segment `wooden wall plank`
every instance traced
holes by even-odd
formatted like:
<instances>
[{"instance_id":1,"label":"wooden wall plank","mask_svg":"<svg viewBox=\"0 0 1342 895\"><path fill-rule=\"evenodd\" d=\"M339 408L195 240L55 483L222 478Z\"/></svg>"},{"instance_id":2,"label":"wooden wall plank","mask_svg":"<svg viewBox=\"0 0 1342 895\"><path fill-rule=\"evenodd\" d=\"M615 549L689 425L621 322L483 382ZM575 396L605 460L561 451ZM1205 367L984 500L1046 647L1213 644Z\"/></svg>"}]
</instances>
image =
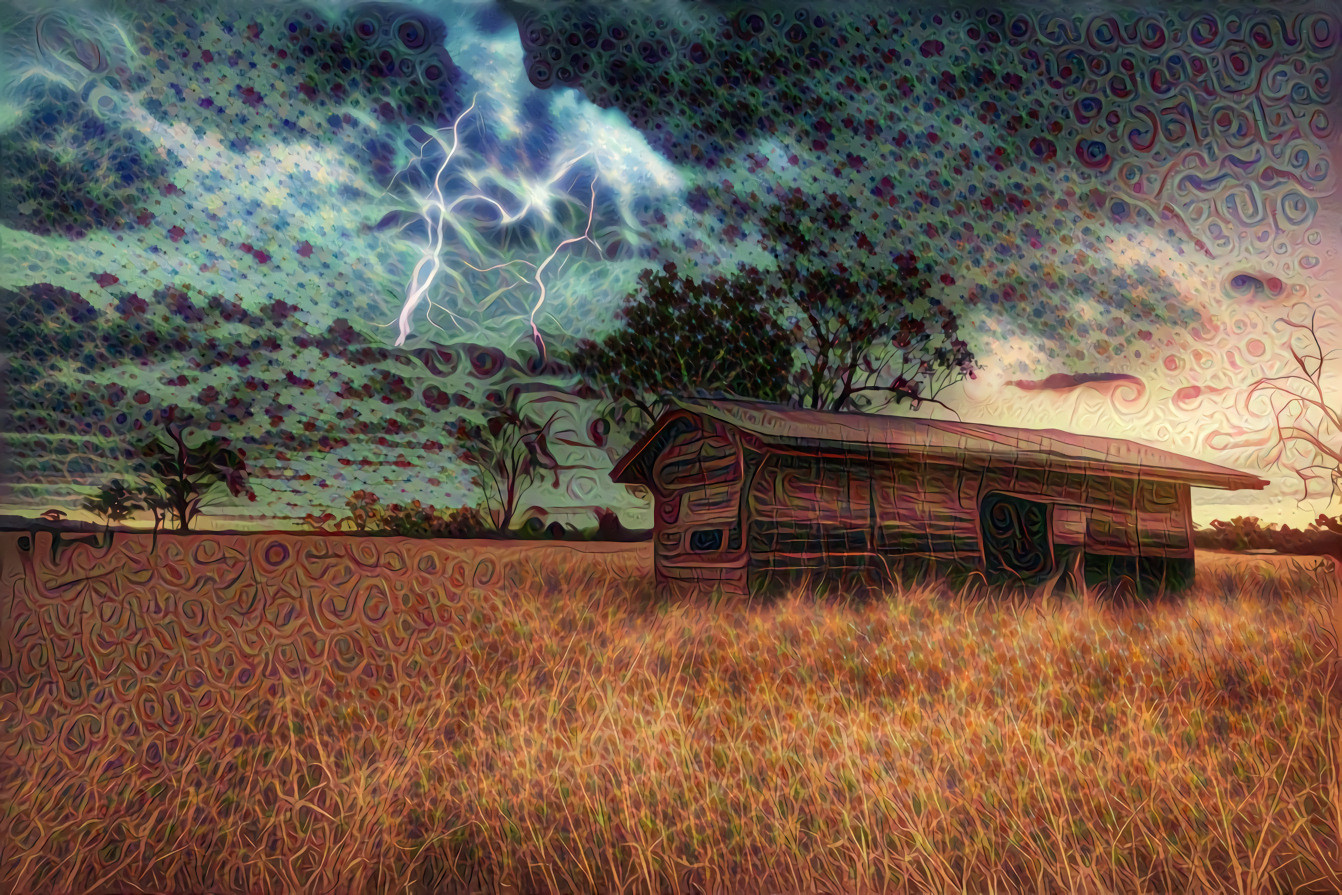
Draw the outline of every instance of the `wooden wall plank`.
<instances>
[{"instance_id":1,"label":"wooden wall plank","mask_svg":"<svg viewBox=\"0 0 1342 895\"><path fill-rule=\"evenodd\" d=\"M679 512L658 514L654 540L659 579L704 583L715 579L744 587L745 568L840 568L871 560L875 556L932 555L970 564L980 563L979 503L986 493L998 491L1055 505L1055 544L1079 544L1089 553L1103 555L1192 556L1189 486L1091 475L1073 470L1016 467L999 460L958 465L929 461L924 457L873 456L865 452L773 450L750 454L755 468L744 469L745 450L735 432L701 430L677 434L653 463L660 500ZM722 530L722 550L691 551L690 532L712 527Z\"/></svg>"}]
</instances>

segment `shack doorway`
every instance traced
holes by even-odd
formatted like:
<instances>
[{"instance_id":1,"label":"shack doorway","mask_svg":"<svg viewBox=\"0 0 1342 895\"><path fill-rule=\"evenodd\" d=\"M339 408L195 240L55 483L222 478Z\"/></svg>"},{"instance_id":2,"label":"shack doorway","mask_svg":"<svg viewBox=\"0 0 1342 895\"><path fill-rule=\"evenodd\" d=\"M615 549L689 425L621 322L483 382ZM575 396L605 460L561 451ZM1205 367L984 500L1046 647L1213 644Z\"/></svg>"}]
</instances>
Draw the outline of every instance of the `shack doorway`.
<instances>
[{"instance_id":1,"label":"shack doorway","mask_svg":"<svg viewBox=\"0 0 1342 895\"><path fill-rule=\"evenodd\" d=\"M980 519L985 559L985 571L990 578L1035 582L1054 572L1055 562L1051 533L1050 504L991 491L981 500Z\"/></svg>"}]
</instances>

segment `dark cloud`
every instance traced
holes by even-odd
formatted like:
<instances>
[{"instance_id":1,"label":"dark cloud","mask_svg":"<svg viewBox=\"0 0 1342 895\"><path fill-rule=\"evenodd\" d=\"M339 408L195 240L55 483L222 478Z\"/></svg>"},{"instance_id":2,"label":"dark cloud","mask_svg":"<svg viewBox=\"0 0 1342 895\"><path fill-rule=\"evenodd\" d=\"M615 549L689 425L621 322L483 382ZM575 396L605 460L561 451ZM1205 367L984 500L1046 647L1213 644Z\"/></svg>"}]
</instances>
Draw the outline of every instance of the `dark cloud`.
<instances>
[{"instance_id":1,"label":"dark cloud","mask_svg":"<svg viewBox=\"0 0 1342 895\"><path fill-rule=\"evenodd\" d=\"M499 6L488 4L481 4L474 12L473 20L477 28L484 34L496 34L510 29L514 27L513 19Z\"/></svg>"},{"instance_id":2,"label":"dark cloud","mask_svg":"<svg viewBox=\"0 0 1342 895\"><path fill-rule=\"evenodd\" d=\"M144 108L165 124L187 123L198 133L222 133L229 147L240 153L267 142L322 138L359 146L377 127L418 122L434 127L448 125L465 106L462 97L470 93L470 78L457 67L442 44L448 27L441 19L409 5L364 2L335 15L309 6L224 6L213 16L191 8L136 6L121 11L138 59L131 68L120 67L102 80L113 89L139 91Z\"/></svg>"},{"instance_id":3,"label":"dark cloud","mask_svg":"<svg viewBox=\"0 0 1342 895\"><path fill-rule=\"evenodd\" d=\"M1274 273L1266 272L1230 271L1223 277L1223 293L1232 300L1277 301L1297 291L1299 284L1288 283Z\"/></svg>"},{"instance_id":4,"label":"dark cloud","mask_svg":"<svg viewBox=\"0 0 1342 895\"><path fill-rule=\"evenodd\" d=\"M443 127L451 122L465 105L460 94L468 78L454 63L442 44L449 28L442 20L412 6L387 3L364 3L350 8L338 18L327 22L316 10L300 8L283 17L277 38L266 47L293 64L281 68L298 79L300 93L310 102L338 106L357 96L364 97L384 124L424 122Z\"/></svg>"},{"instance_id":5,"label":"dark cloud","mask_svg":"<svg viewBox=\"0 0 1342 895\"><path fill-rule=\"evenodd\" d=\"M177 164L156 151L154 145L139 132L99 117L73 90L56 83L47 83L31 96L22 120L0 137L0 222L41 235L59 235L76 239L98 230L116 230L148 223L155 216L147 210L153 198L167 188Z\"/></svg>"},{"instance_id":6,"label":"dark cloud","mask_svg":"<svg viewBox=\"0 0 1342 895\"><path fill-rule=\"evenodd\" d=\"M567 4L559 7L504 3L517 20L530 81L539 88L576 87L599 107L620 109L658 151L676 162L714 166L764 133L801 135L811 129L808 121L834 114L839 103L814 76L837 59L832 43L835 18L818 10L713 12L709 8L669 7L688 12L682 17L667 16L666 9L628 4Z\"/></svg>"},{"instance_id":7,"label":"dark cloud","mask_svg":"<svg viewBox=\"0 0 1342 895\"><path fill-rule=\"evenodd\" d=\"M1326 138L1334 132L1329 71L1339 60L1339 23L1320 9L1214 11L1195 5L1122 9L1080 18L1063 6L969 7L871 3L834 5L548 4L511 2L533 85L574 88L599 106L620 109L660 153L701 173L687 198L702 223L686 240L690 253L718 265L783 189L841 193L873 244L938 260L963 288L961 307L1002 340L1026 338L1057 360L1145 356L1156 333L1187 329L1203 318L1171 271L1178 256L1216 258L1239 250L1279 256L1287 244L1300 269L1318 266L1315 210L1327 187ZM1243 277L1228 284L1227 292L1257 290Z\"/></svg>"}]
</instances>

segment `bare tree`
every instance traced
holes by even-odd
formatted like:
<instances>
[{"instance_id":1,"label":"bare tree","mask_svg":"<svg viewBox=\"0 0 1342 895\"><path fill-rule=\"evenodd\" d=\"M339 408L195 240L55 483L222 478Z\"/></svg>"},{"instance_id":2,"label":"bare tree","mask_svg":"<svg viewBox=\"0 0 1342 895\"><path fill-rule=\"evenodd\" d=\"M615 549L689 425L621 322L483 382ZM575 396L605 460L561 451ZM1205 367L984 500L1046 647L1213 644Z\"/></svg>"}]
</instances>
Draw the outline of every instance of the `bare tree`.
<instances>
[{"instance_id":1,"label":"bare tree","mask_svg":"<svg viewBox=\"0 0 1342 895\"><path fill-rule=\"evenodd\" d=\"M1324 367L1338 350L1325 351L1319 336L1318 309L1311 312L1307 324L1287 319L1280 320L1291 330L1286 345L1295 366L1280 375L1263 377L1253 382L1248 394L1249 406L1258 397L1266 397L1276 440L1268 461L1273 466L1285 465L1298 475L1304 485L1306 497L1319 491L1318 482L1327 482L1325 494L1331 499L1342 493L1342 396L1329 396ZM1325 598L1323 625L1325 635L1331 642L1334 666L1342 674L1342 591L1332 597L1330 607ZM1332 549L1326 549L1338 586L1342 590L1342 537L1338 537ZM1342 535L1342 521L1320 514L1315 527Z\"/></svg>"},{"instance_id":2,"label":"bare tree","mask_svg":"<svg viewBox=\"0 0 1342 895\"><path fill-rule=\"evenodd\" d=\"M1268 461L1271 466L1286 466L1300 478L1307 496L1318 495L1320 482L1326 482L1325 492L1330 498L1342 493L1342 403L1336 395L1330 399L1326 388L1324 367L1337 350L1325 351L1319 336L1316 310L1311 313L1307 324L1285 318L1280 321L1291 330L1286 345L1295 366L1278 375L1261 377L1251 385L1247 397L1251 410L1256 397L1266 400L1275 437Z\"/></svg>"},{"instance_id":3,"label":"bare tree","mask_svg":"<svg viewBox=\"0 0 1342 895\"><path fill-rule=\"evenodd\" d=\"M554 474L556 486L560 467L549 446L550 433L557 414L543 420L533 416L520 404L520 390L511 387L504 396L488 405L483 424L460 423L455 430L457 456L473 469L472 483L480 489L487 516L500 533L509 532L523 495L541 475L548 472Z\"/></svg>"}]
</instances>

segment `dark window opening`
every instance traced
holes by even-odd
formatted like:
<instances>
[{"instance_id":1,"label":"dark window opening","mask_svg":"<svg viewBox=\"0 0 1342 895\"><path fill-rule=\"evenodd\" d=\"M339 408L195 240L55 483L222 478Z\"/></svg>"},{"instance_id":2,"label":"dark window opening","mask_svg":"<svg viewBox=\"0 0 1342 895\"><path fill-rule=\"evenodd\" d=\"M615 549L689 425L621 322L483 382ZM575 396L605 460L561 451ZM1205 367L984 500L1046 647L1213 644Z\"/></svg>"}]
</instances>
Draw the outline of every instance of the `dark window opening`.
<instances>
[{"instance_id":1,"label":"dark window opening","mask_svg":"<svg viewBox=\"0 0 1342 895\"><path fill-rule=\"evenodd\" d=\"M741 549L742 544L742 534L739 526L734 526L729 530L728 549L733 551Z\"/></svg>"},{"instance_id":2,"label":"dark window opening","mask_svg":"<svg viewBox=\"0 0 1342 895\"><path fill-rule=\"evenodd\" d=\"M690 532L690 550L698 552L707 552L720 550L723 542L723 534L722 529L697 529Z\"/></svg>"},{"instance_id":3,"label":"dark window opening","mask_svg":"<svg viewBox=\"0 0 1342 895\"><path fill-rule=\"evenodd\" d=\"M992 491L983 498L980 508L980 517L987 571L989 577L1006 577L1029 581L1043 578L1053 571L1054 559L1051 537L1050 510L1047 504Z\"/></svg>"}]
</instances>

